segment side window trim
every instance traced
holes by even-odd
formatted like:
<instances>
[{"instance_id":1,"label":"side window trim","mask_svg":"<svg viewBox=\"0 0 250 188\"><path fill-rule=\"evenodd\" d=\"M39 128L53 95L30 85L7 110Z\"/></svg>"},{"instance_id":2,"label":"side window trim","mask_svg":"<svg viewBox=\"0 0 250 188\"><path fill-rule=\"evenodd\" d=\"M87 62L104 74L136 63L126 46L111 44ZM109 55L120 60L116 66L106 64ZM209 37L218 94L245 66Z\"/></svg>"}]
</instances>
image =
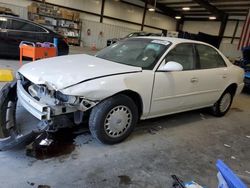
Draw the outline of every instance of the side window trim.
<instances>
[{"instance_id":1,"label":"side window trim","mask_svg":"<svg viewBox=\"0 0 250 188\"><path fill-rule=\"evenodd\" d=\"M46 29L38 25L31 23L33 22L29 22L22 20L15 19L11 18L8 18L8 23L6 28L11 31L27 32L30 33L30 32L34 33L32 32L37 33L48 33L50 32ZM20 22L23 22L31 25L35 27L38 27L43 30L43 32L33 31L27 31L12 29L11 29L7 27L11 27L12 23L12 19L13 20Z\"/></svg>"},{"instance_id":2,"label":"side window trim","mask_svg":"<svg viewBox=\"0 0 250 188\"><path fill-rule=\"evenodd\" d=\"M197 60L198 60L196 56L197 56L195 48L194 44L195 45L196 44L189 42L183 42L185 43L180 43L175 45L165 56L162 60L162 61L159 65L156 70L156 72L163 72L158 70L159 68L160 67L161 67L164 61L170 52L176 48L178 46L184 44L188 44L192 46L193 60L193 62L194 68L189 70L182 70L185 71L191 71L196 69L197 65ZM165 63L167 63L166 61Z\"/></svg>"}]
</instances>

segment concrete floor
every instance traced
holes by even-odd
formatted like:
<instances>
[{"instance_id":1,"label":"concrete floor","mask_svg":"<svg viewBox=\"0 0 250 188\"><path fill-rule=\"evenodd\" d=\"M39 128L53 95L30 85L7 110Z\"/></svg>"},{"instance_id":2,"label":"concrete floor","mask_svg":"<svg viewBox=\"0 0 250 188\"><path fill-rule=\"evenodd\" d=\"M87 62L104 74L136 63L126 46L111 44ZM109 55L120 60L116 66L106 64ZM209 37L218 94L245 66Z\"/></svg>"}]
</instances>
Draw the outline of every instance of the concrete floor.
<instances>
[{"instance_id":1,"label":"concrete floor","mask_svg":"<svg viewBox=\"0 0 250 188\"><path fill-rule=\"evenodd\" d=\"M250 94L246 93L242 93L239 97L235 99L231 109L225 117L219 118L211 116L204 110L193 111L140 122L136 129L130 137L122 143L114 146L101 145L92 139L91 135L87 132L76 137L75 140L76 145L74 149L71 153L55 157L42 160L26 156L25 151L25 146L21 146L10 151L4 151L0 152L0 186L5 188L14 187L22 188L31 187L37 187L40 185L47 185L54 188L83 187L87 188L92 187L96 188L111 187L137 187L146 188L157 187L168 188L172 187L172 182L171 175L175 174L185 181L193 180L209 188L213 188L217 187L216 169L215 164L217 159L222 159L244 180L250 182L250 124L249 120L250 114ZM9 67L15 70L19 67L17 60L0 60L0 68L4 68ZM22 111L18 123L23 124L28 123L32 117L28 117L27 112ZM83 51L87 53L92 52L86 49L74 49L75 53ZM37 123L36 119L32 119L33 123Z\"/></svg>"}]
</instances>

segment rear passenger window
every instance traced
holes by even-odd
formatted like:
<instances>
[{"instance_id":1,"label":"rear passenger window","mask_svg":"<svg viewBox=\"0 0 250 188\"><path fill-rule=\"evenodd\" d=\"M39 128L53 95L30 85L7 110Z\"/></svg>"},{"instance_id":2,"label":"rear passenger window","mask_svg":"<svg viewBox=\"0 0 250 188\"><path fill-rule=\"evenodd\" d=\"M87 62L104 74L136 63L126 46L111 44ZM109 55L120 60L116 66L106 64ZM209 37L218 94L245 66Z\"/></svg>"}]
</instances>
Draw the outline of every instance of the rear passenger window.
<instances>
[{"instance_id":1,"label":"rear passenger window","mask_svg":"<svg viewBox=\"0 0 250 188\"><path fill-rule=\"evenodd\" d=\"M165 59L166 63L170 61L173 61L179 63L183 66L183 70L193 70L195 67L195 65L193 51L193 45L191 44L179 44L172 50L168 53Z\"/></svg>"},{"instance_id":2,"label":"rear passenger window","mask_svg":"<svg viewBox=\"0 0 250 188\"><path fill-rule=\"evenodd\" d=\"M15 20L13 19L11 23L10 28L7 29L9 29L21 31L39 32L46 32L45 30L35 25L25 22L17 20Z\"/></svg>"},{"instance_id":3,"label":"rear passenger window","mask_svg":"<svg viewBox=\"0 0 250 188\"><path fill-rule=\"evenodd\" d=\"M0 18L0 29L5 29L7 24L7 18L1 17Z\"/></svg>"},{"instance_id":4,"label":"rear passenger window","mask_svg":"<svg viewBox=\"0 0 250 188\"><path fill-rule=\"evenodd\" d=\"M214 49L211 47L204 45L197 44L196 46L197 52L198 50L199 60L199 67L202 69L207 69L220 67L224 67L226 66L224 61L220 54Z\"/></svg>"}]
</instances>

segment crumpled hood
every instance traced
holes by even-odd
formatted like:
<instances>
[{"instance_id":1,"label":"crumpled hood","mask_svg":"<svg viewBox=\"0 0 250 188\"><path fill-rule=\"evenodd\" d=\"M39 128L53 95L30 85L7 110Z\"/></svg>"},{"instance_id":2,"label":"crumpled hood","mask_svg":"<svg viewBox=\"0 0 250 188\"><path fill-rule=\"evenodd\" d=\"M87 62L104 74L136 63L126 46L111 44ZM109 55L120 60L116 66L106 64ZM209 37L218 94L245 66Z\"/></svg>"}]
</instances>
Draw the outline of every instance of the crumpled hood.
<instances>
[{"instance_id":1,"label":"crumpled hood","mask_svg":"<svg viewBox=\"0 0 250 188\"><path fill-rule=\"evenodd\" d=\"M32 62L21 67L18 72L32 82L36 84L45 84L50 87L56 90L59 90L81 82L96 78L101 77L117 74L135 72L143 70L139 67L135 67L121 64L113 62L92 56L84 54L80 54L78 55L73 55L63 56L45 59Z\"/></svg>"}]
</instances>

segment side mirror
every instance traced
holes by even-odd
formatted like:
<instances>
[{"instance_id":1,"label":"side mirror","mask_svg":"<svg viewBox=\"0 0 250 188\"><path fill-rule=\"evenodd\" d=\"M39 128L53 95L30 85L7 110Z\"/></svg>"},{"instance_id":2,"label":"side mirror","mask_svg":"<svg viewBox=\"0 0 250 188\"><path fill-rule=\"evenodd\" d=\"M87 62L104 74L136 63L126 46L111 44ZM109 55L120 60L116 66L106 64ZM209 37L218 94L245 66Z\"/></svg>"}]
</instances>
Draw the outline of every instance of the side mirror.
<instances>
[{"instance_id":1,"label":"side mirror","mask_svg":"<svg viewBox=\"0 0 250 188\"><path fill-rule=\"evenodd\" d=\"M167 71L171 72L176 71L181 71L183 70L183 66L179 63L172 61L170 61L165 64L164 65L165 59L163 63L163 65L157 70L162 71Z\"/></svg>"}]
</instances>

